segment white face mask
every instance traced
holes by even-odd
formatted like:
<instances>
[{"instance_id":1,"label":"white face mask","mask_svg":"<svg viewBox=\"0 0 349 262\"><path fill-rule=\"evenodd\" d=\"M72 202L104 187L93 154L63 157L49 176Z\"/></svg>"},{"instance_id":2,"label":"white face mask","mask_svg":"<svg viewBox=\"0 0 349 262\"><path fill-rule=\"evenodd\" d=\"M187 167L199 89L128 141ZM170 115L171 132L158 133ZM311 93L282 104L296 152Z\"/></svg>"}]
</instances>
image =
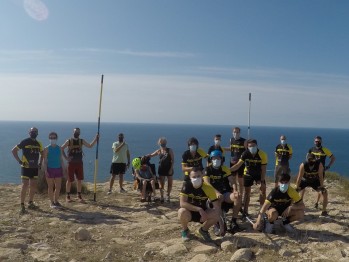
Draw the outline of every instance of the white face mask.
<instances>
[{"instance_id":1,"label":"white face mask","mask_svg":"<svg viewBox=\"0 0 349 262\"><path fill-rule=\"evenodd\" d=\"M289 184L288 186L288 182L287 184L280 184L279 188L282 193L283 193L287 192Z\"/></svg>"},{"instance_id":2,"label":"white face mask","mask_svg":"<svg viewBox=\"0 0 349 262\"><path fill-rule=\"evenodd\" d=\"M252 146L254 147L248 147L248 151L249 150L251 154L256 154L257 152L257 146Z\"/></svg>"},{"instance_id":3,"label":"white face mask","mask_svg":"<svg viewBox=\"0 0 349 262\"><path fill-rule=\"evenodd\" d=\"M235 132L233 132L233 135L234 139L239 139L240 138L240 134Z\"/></svg>"},{"instance_id":4,"label":"white face mask","mask_svg":"<svg viewBox=\"0 0 349 262\"><path fill-rule=\"evenodd\" d=\"M197 148L197 146L195 145L191 145L189 146L190 152L195 152Z\"/></svg>"},{"instance_id":5,"label":"white face mask","mask_svg":"<svg viewBox=\"0 0 349 262\"><path fill-rule=\"evenodd\" d=\"M197 189L198 188L202 185L202 178L200 177L196 177L198 178L191 178L191 182L193 185L193 187Z\"/></svg>"},{"instance_id":6,"label":"white face mask","mask_svg":"<svg viewBox=\"0 0 349 262\"><path fill-rule=\"evenodd\" d=\"M50 144L52 145L56 145L57 144L57 140L55 139L50 139Z\"/></svg>"},{"instance_id":7,"label":"white face mask","mask_svg":"<svg viewBox=\"0 0 349 262\"><path fill-rule=\"evenodd\" d=\"M212 166L215 168L219 168L221 165L221 160L219 159L213 159L212 162Z\"/></svg>"},{"instance_id":8,"label":"white face mask","mask_svg":"<svg viewBox=\"0 0 349 262\"><path fill-rule=\"evenodd\" d=\"M214 144L217 146L219 146L221 142L221 141L216 139L215 141L214 139Z\"/></svg>"},{"instance_id":9,"label":"white face mask","mask_svg":"<svg viewBox=\"0 0 349 262\"><path fill-rule=\"evenodd\" d=\"M286 140L280 140L281 144L282 145L286 145Z\"/></svg>"}]
</instances>

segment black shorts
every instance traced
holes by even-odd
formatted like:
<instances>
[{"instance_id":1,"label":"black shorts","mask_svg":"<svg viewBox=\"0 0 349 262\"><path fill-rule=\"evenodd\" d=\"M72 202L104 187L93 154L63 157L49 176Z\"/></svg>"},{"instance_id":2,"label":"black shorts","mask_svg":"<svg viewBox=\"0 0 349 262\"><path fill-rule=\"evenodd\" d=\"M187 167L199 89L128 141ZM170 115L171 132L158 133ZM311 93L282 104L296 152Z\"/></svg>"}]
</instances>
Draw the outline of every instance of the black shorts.
<instances>
[{"instance_id":1,"label":"black shorts","mask_svg":"<svg viewBox=\"0 0 349 262\"><path fill-rule=\"evenodd\" d=\"M320 188L320 183L319 179L315 179L317 180L301 180L300 186L299 184L300 189L303 189L307 187L312 187L314 190L319 191L318 188L319 186Z\"/></svg>"},{"instance_id":2,"label":"black shorts","mask_svg":"<svg viewBox=\"0 0 349 262\"><path fill-rule=\"evenodd\" d=\"M248 174L245 174L244 177L244 187L251 187L254 183L255 180L256 184L261 181L261 176L260 174L258 175L253 176Z\"/></svg>"},{"instance_id":3,"label":"black shorts","mask_svg":"<svg viewBox=\"0 0 349 262\"><path fill-rule=\"evenodd\" d=\"M281 206L275 207L277 206L272 206L267 210L274 209L278 212L279 217L280 215L281 217L281 214L289 207L287 206Z\"/></svg>"},{"instance_id":4,"label":"black shorts","mask_svg":"<svg viewBox=\"0 0 349 262\"><path fill-rule=\"evenodd\" d=\"M244 174L245 164L241 164L243 165L237 170L238 171L232 172L233 177L234 176L238 175L239 178L242 178ZM230 161L230 166L231 168L234 164L233 165Z\"/></svg>"},{"instance_id":5,"label":"black shorts","mask_svg":"<svg viewBox=\"0 0 349 262\"><path fill-rule=\"evenodd\" d=\"M110 174L114 175L125 174L126 170L126 163L112 163L110 169Z\"/></svg>"},{"instance_id":6,"label":"black shorts","mask_svg":"<svg viewBox=\"0 0 349 262\"><path fill-rule=\"evenodd\" d=\"M173 169L168 170L158 169L158 175L161 176L173 176Z\"/></svg>"},{"instance_id":7,"label":"black shorts","mask_svg":"<svg viewBox=\"0 0 349 262\"><path fill-rule=\"evenodd\" d=\"M191 221L196 222L198 222L203 223L201 222L200 222L201 216L199 212L194 211L190 211L191 213Z\"/></svg>"},{"instance_id":8,"label":"black shorts","mask_svg":"<svg viewBox=\"0 0 349 262\"><path fill-rule=\"evenodd\" d=\"M38 168L23 168L22 166L21 171L21 178L23 179L27 179L38 178Z\"/></svg>"}]
</instances>

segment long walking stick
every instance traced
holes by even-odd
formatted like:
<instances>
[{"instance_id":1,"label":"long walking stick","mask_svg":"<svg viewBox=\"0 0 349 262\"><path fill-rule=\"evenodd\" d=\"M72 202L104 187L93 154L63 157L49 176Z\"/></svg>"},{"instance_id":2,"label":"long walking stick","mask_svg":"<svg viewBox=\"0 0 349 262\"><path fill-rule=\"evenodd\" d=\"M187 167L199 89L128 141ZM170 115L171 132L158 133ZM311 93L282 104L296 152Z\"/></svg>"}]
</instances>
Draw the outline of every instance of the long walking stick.
<instances>
[{"instance_id":1,"label":"long walking stick","mask_svg":"<svg viewBox=\"0 0 349 262\"><path fill-rule=\"evenodd\" d=\"M98 168L98 156L99 142L100 124L101 109L102 99L103 85L103 81L104 75L102 75L101 78L100 99L99 104L98 126L98 130L97 132L98 138L97 140L96 151L95 168L94 173L94 201L96 201L96 184Z\"/></svg>"},{"instance_id":2,"label":"long walking stick","mask_svg":"<svg viewBox=\"0 0 349 262\"><path fill-rule=\"evenodd\" d=\"M251 104L251 93L249 93L249 103L248 118L248 140L250 137L250 118Z\"/></svg>"}]
</instances>

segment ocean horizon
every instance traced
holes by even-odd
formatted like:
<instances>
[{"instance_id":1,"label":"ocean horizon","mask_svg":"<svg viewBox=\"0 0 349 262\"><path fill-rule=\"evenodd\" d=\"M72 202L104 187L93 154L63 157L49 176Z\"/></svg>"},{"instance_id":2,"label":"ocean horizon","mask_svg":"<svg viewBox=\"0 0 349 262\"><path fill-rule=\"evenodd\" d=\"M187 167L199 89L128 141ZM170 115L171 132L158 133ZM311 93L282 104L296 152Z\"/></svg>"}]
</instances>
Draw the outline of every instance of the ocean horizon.
<instances>
[{"instance_id":1,"label":"ocean horizon","mask_svg":"<svg viewBox=\"0 0 349 262\"><path fill-rule=\"evenodd\" d=\"M109 170L112 157L112 144L117 138L117 133L124 133L126 142L130 147L131 159L140 156L154 152L158 147L157 142L158 138L163 136L167 138L169 147L173 149L175 156L175 166L174 179L182 179L181 164L182 153L187 149L187 139L195 136L199 141L199 146L207 151L212 144L214 135L222 134L222 146L229 147L229 140L232 135L232 128L236 125L170 124L130 123L123 123L101 122L100 129L100 135L98 165L97 182L99 183L108 181L110 175ZM250 138L257 139L259 148L268 154L267 176L273 176L275 162L274 151L276 146L279 142L280 135L286 135L288 143L292 145L294 153L290 163L291 172L293 177L297 175L299 166L305 159L306 154L313 145L314 136L319 135L323 137L323 146L329 148L336 157L336 161L329 171L336 172L342 176L349 177L348 164L343 146L348 142L348 129L334 128L277 127L267 126L252 126L250 130ZM13 157L11 151L21 140L28 137L28 129L33 126L39 128L39 135L37 139L45 146L49 144L48 136L49 132L54 131L58 133L58 144L61 145L70 138L75 127L81 127L81 137L90 143L97 132L97 123L91 122L50 122L28 121L0 121L0 125L3 138L3 144L0 148L0 153L3 157L0 179L0 183L10 183L21 184L20 167ZM85 181L94 182L94 167L96 155L96 146L90 149L84 147L84 161ZM247 138L248 127L241 125L241 136ZM132 180L131 170L128 170L125 176L125 180ZM157 164L159 159L155 157L151 162ZM229 152L224 155L229 159Z\"/></svg>"}]
</instances>

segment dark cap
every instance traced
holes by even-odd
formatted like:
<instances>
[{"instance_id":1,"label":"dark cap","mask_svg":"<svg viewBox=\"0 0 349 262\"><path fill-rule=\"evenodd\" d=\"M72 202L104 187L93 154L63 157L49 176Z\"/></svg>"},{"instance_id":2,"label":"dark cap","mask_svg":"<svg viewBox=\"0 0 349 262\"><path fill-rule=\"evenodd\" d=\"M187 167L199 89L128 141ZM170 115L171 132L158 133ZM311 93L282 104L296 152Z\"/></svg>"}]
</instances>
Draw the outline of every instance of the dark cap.
<instances>
[{"instance_id":1,"label":"dark cap","mask_svg":"<svg viewBox=\"0 0 349 262\"><path fill-rule=\"evenodd\" d=\"M256 139L248 139L247 142L247 144L252 143L258 144Z\"/></svg>"}]
</instances>

